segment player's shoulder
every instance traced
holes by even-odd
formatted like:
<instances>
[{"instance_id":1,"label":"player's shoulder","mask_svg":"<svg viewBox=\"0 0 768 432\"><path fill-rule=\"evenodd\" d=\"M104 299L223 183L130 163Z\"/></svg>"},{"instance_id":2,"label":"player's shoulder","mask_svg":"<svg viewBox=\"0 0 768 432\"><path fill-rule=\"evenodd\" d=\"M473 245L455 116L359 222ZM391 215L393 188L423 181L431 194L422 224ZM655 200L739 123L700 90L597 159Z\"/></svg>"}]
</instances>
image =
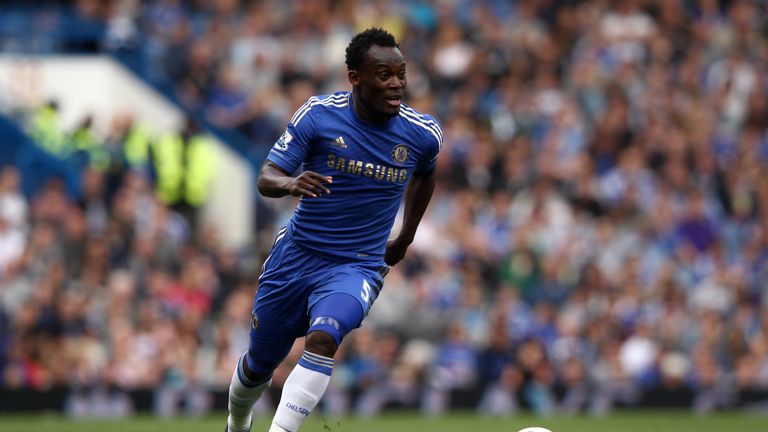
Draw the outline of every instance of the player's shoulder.
<instances>
[{"instance_id":1,"label":"player's shoulder","mask_svg":"<svg viewBox=\"0 0 768 432\"><path fill-rule=\"evenodd\" d=\"M399 115L403 117L417 121L417 122L438 127L440 127L438 122L435 118L428 114L422 113L407 105L403 103L400 107Z\"/></svg>"},{"instance_id":2,"label":"player's shoulder","mask_svg":"<svg viewBox=\"0 0 768 432\"><path fill-rule=\"evenodd\" d=\"M405 104L401 104L398 116L405 121L403 123L408 127L429 139L436 140L439 145L442 145L443 133L438 121L433 117L427 114L421 113Z\"/></svg>"},{"instance_id":3,"label":"player's shoulder","mask_svg":"<svg viewBox=\"0 0 768 432\"><path fill-rule=\"evenodd\" d=\"M343 91L330 94L312 96L299 108L291 119L291 123L296 125L308 115L315 114L322 111L343 109L349 105L349 92Z\"/></svg>"}]
</instances>

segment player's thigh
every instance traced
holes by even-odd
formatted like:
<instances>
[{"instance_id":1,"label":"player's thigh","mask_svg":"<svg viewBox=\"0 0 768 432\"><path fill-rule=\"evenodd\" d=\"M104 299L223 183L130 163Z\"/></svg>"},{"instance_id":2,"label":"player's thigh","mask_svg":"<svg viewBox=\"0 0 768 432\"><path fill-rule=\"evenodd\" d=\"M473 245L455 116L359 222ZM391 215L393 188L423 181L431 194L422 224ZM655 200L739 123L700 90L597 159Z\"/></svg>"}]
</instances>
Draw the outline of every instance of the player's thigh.
<instances>
[{"instance_id":1,"label":"player's thigh","mask_svg":"<svg viewBox=\"0 0 768 432\"><path fill-rule=\"evenodd\" d=\"M334 318L342 329L340 336L334 335L337 339L337 343L350 331L359 326L379 294L383 285L382 273L372 266L367 267L351 265L344 265L334 268L309 297L310 317L310 330L326 318Z\"/></svg>"},{"instance_id":2,"label":"player's thigh","mask_svg":"<svg viewBox=\"0 0 768 432\"><path fill-rule=\"evenodd\" d=\"M307 332L309 334L315 331L322 331L332 336L338 347L346 335L361 324L364 317L364 310L359 301L352 296L344 292L335 292L323 297L317 301L310 307L309 314L309 328Z\"/></svg>"},{"instance_id":3,"label":"player's thigh","mask_svg":"<svg viewBox=\"0 0 768 432\"><path fill-rule=\"evenodd\" d=\"M273 244L266 259L262 265L262 273L259 279L260 282L265 279L270 280L278 280L285 275L286 269L286 263L298 265L298 255L300 251L296 246L293 240L290 228L284 226L278 230Z\"/></svg>"},{"instance_id":4,"label":"player's thigh","mask_svg":"<svg viewBox=\"0 0 768 432\"><path fill-rule=\"evenodd\" d=\"M270 334L280 334L298 329L306 326L307 306L308 298L315 286L317 271L323 264L294 242L290 231L284 228L279 231L274 244L267 259L264 263L253 305L253 312L262 326L268 326Z\"/></svg>"},{"instance_id":5,"label":"player's thigh","mask_svg":"<svg viewBox=\"0 0 768 432\"><path fill-rule=\"evenodd\" d=\"M248 354L249 368L260 373L271 372L283 360L290 350L296 338L305 335L307 327L307 304L311 286L311 279L300 274L306 269L307 258L304 251L294 244L289 232L282 230L278 234L269 256L265 263L252 309L249 350Z\"/></svg>"},{"instance_id":6,"label":"player's thigh","mask_svg":"<svg viewBox=\"0 0 768 432\"><path fill-rule=\"evenodd\" d=\"M288 317L274 309L262 305L261 307L255 306L251 316L251 327L249 333L249 346L247 359L249 368L255 373L262 375L270 374L278 366L291 350L296 338L306 334L306 314L304 306L291 317Z\"/></svg>"}]
</instances>

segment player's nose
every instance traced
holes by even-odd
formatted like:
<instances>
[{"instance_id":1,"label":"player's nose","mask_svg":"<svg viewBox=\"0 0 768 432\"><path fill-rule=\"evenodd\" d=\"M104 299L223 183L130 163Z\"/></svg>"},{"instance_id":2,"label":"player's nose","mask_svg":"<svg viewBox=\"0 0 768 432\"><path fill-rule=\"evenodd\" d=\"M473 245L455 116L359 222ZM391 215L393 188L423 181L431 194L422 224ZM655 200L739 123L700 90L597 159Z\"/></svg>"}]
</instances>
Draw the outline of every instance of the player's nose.
<instances>
[{"instance_id":1,"label":"player's nose","mask_svg":"<svg viewBox=\"0 0 768 432\"><path fill-rule=\"evenodd\" d=\"M405 86L405 80L395 76L393 76L389 83L389 88L392 89L403 89Z\"/></svg>"}]
</instances>

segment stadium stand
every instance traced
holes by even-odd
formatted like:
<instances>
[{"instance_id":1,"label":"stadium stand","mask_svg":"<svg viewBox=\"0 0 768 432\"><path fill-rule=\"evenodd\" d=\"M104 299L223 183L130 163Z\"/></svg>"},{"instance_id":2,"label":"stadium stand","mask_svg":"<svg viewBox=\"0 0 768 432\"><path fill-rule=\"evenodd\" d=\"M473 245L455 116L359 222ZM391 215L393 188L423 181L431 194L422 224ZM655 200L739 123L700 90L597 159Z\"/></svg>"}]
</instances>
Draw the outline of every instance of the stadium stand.
<instances>
[{"instance_id":1,"label":"stadium stand","mask_svg":"<svg viewBox=\"0 0 768 432\"><path fill-rule=\"evenodd\" d=\"M342 48L357 30L380 24L395 34L408 61L409 104L440 119L445 136L436 195L406 260L391 272L366 326L354 332L343 346L323 408L329 412L371 415L395 407L417 408L434 415L459 406L498 416L526 409L539 413L606 413L616 406L685 407L697 412L764 406L768 399L768 6L765 1L670 0L570 1L536 0L290 1L81 0L38 2L0 2L0 49L3 53L110 53L257 166L292 113L310 95L346 88ZM294 201L259 200L253 247L235 250L222 246L214 229L196 229L182 213L158 199L153 178L133 169L112 171L84 165L77 174L34 185L37 168L64 169L22 135L29 116L0 119L0 410L57 409L75 416L122 416L148 409L165 416L224 408L232 366L246 348L249 310L259 268L276 228L289 216ZM302 351L299 345L275 375L275 393Z\"/></svg>"}]
</instances>

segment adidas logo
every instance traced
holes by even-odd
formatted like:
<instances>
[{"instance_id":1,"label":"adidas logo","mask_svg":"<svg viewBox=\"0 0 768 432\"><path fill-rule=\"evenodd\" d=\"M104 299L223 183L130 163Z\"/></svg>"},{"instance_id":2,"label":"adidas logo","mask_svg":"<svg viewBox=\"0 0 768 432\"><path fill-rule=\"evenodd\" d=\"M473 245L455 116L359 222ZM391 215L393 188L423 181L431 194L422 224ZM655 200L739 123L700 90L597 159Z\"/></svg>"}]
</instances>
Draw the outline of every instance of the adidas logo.
<instances>
[{"instance_id":1,"label":"adidas logo","mask_svg":"<svg viewBox=\"0 0 768 432\"><path fill-rule=\"evenodd\" d=\"M331 142L331 145L335 147L347 149L347 145L344 141L343 137L340 136Z\"/></svg>"}]
</instances>

